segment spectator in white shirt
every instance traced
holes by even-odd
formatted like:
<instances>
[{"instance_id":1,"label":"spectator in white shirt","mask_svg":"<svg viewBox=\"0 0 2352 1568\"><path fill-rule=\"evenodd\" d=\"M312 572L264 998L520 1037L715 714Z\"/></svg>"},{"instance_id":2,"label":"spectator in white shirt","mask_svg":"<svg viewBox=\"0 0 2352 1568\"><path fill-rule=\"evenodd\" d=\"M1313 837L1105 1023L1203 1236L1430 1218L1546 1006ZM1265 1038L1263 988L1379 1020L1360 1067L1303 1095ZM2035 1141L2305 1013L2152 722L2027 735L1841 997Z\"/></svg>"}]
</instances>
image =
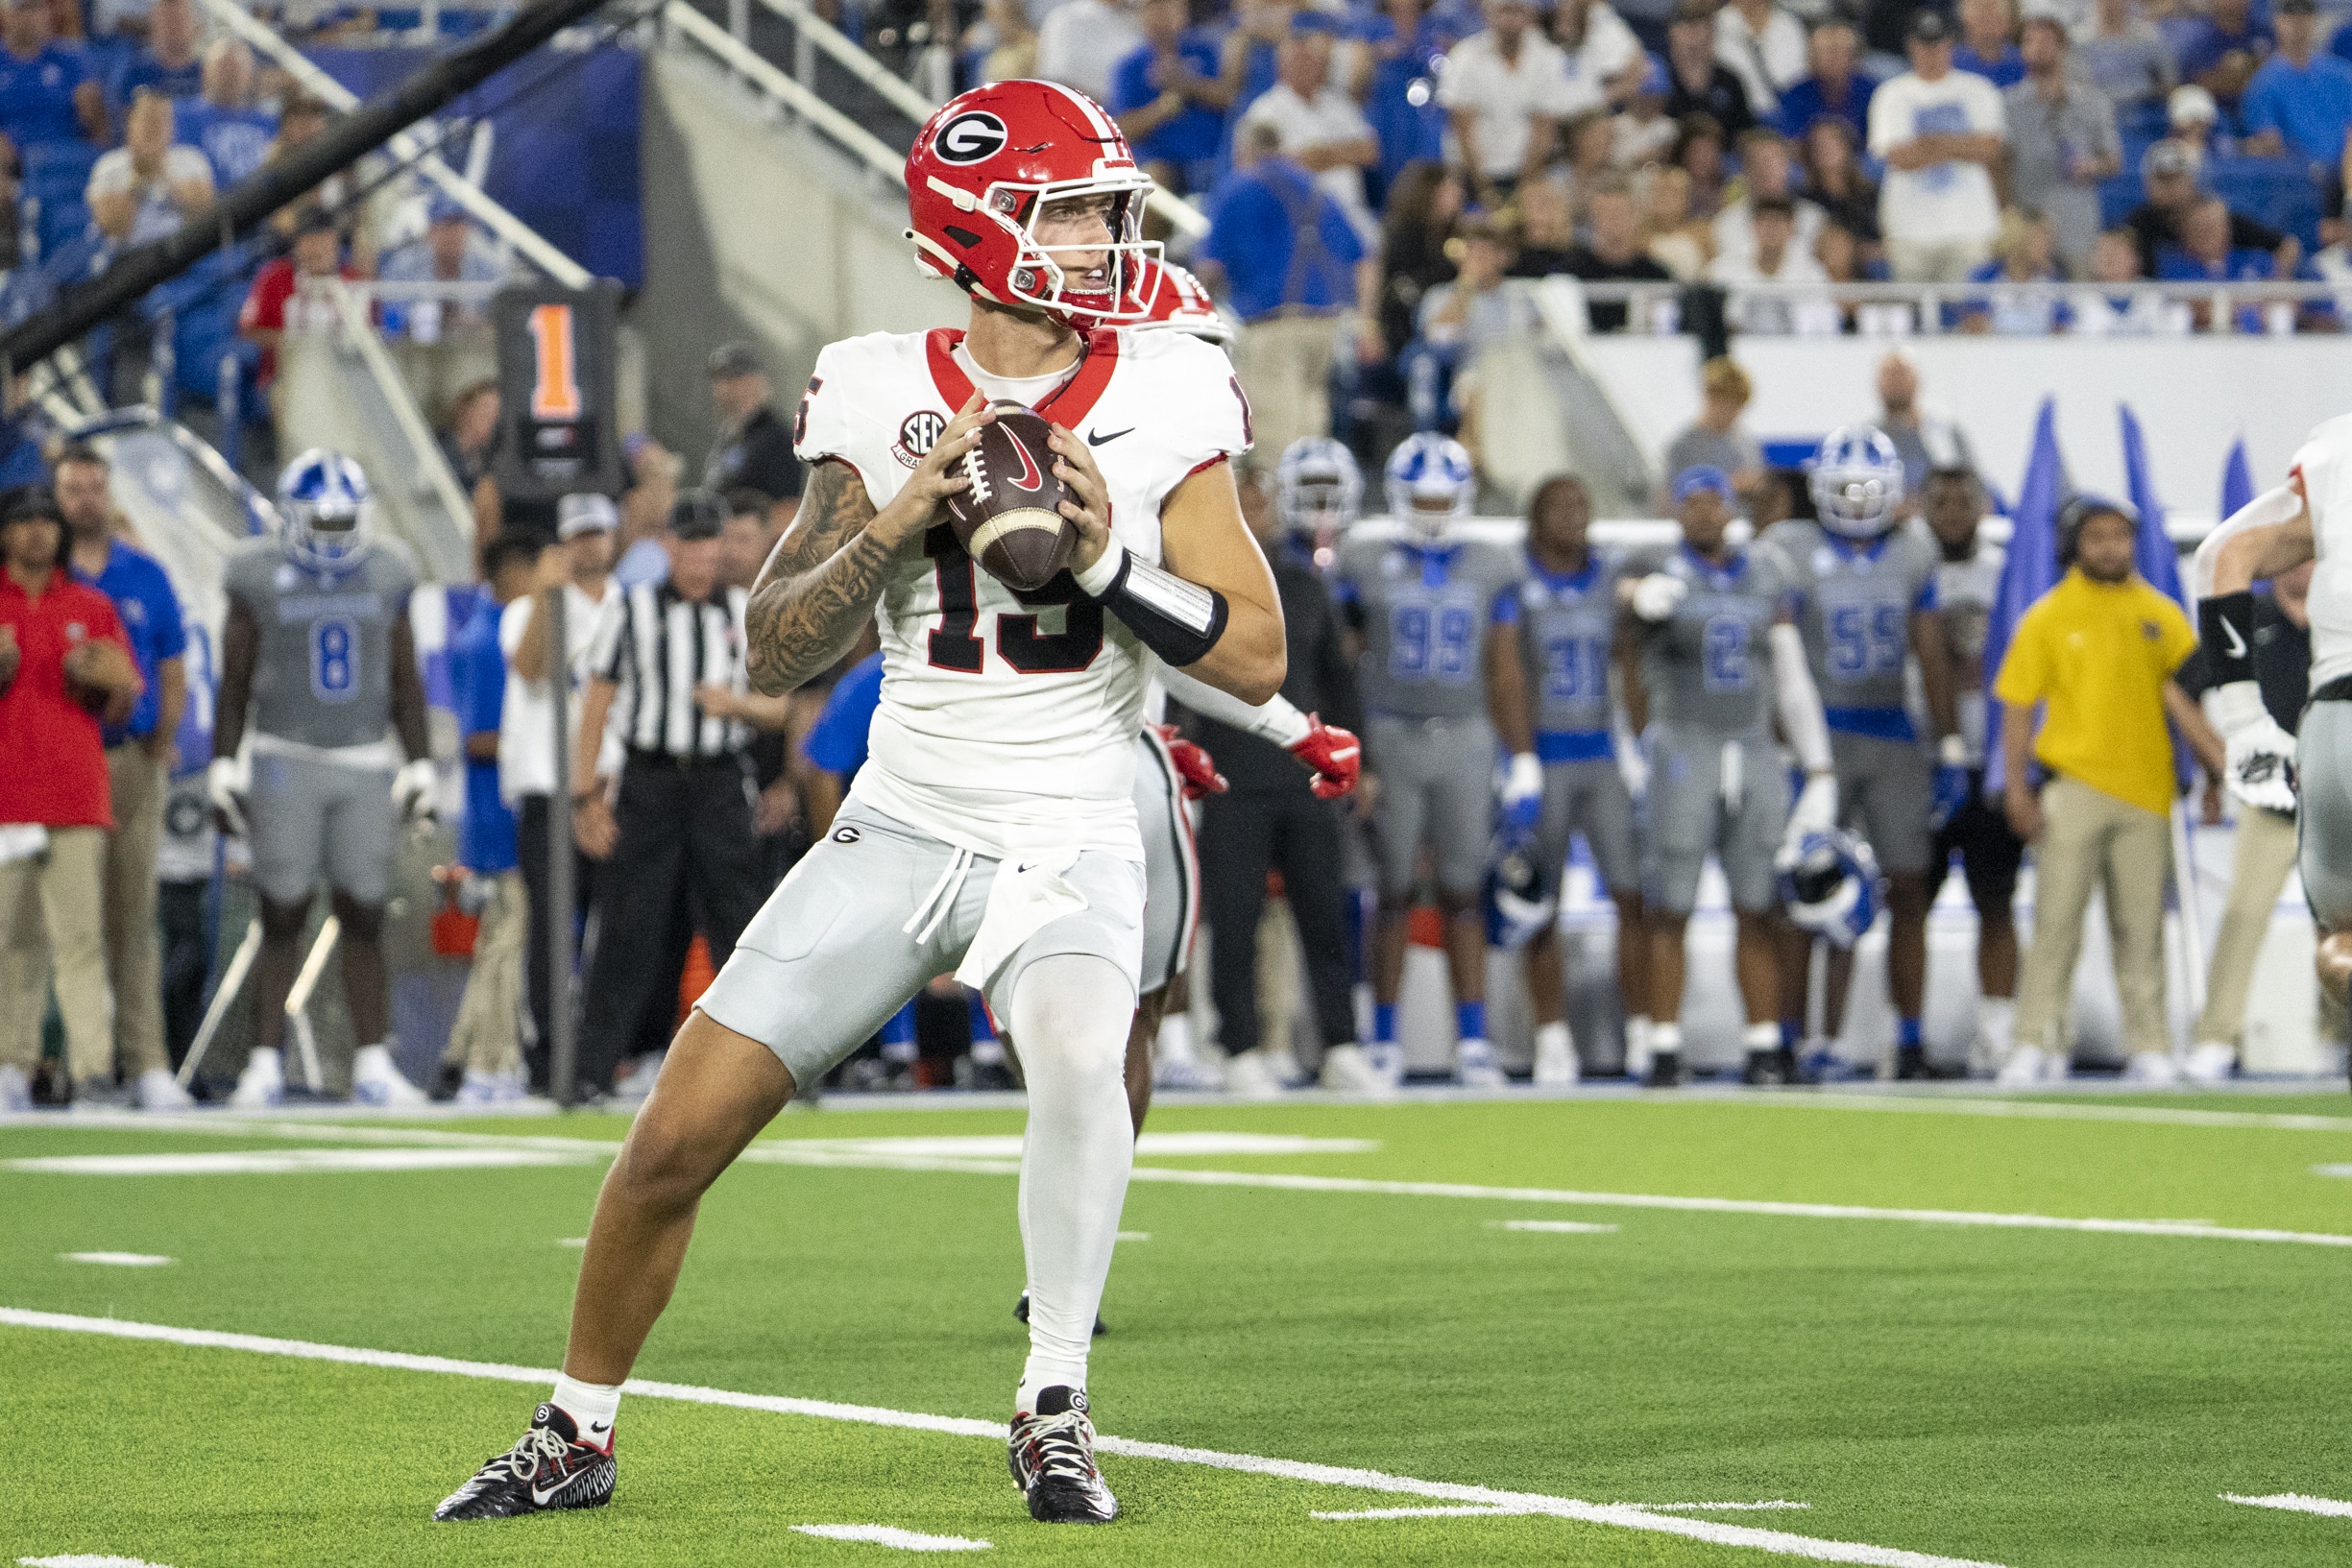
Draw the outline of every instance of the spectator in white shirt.
<instances>
[{"instance_id":1,"label":"spectator in white shirt","mask_svg":"<svg viewBox=\"0 0 2352 1568\"><path fill-rule=\"evenodd\" d=\"M2167 302L2152 292L2136 292L2141 277L2138 244L2131 229L2120 228L2101 233L2093 246L2090 262L2090 278L2105 287L2073 293L2067 301L2073 334L2102 336L2174 335L2189 332L2193 315L2186 302Z\"/></svg>"},{"instance_id":2,"label":"spectator in white shirt","mask_svg":"<svg viewBox=\"0 0 2352 1568\"><path fill-rule=\"evenodd\" d=\"M1613 137L1612 160L1621 170L1632 171L1669 160L1681 130L1675 120L1663 111L1671 87L1662 62L1643 55L1640 75L1627 98L1625 109L1612 122Z\"/></svg>"},{"instance_id":3,"label":"spectator in white shirt","mask_svg":"<svg viewBox=\"0 0 2352 1568\"><path fill-rule=\"evenodd\" d=\"M1787 196L1766 196L1753 200L1753 249L1744 254L1719 254L1708 267L1708 281L1736 289L1746 284L1825 285L1819 298L1792 300L1786 297L1734 296L1729 315L1742 332L1778 335L1833 335L1840 327L1840 314L1825 293L1830 277L1808 248L1798 243L1794 205Z\"/></svg>"},{"instance_id":4,"label":"spectator in white shirt","mask_svg":"<svg viewBox=\"0 0 2352 1568\"><path fill-rule=\"evenodd\" d=\"M1331 82L1332 41L1328 32L1298 27L1278 47L1276 84L1251 103L1239 123L1240 133L1261 123L1273 128L1281 154L1315 175L1315 184L1331 194L1370 247L1377 245L1378 226L1366 199L1362 170L1379 161L1377 136L1356 102Z\"/></svg>"},{"instance_id":5,"label":"spectator in white shirt","mask_svg":"<svg viewBox=\"0 0 2352 1568\"><path fill-rule=\"evenodd\" d=\"M1448 111L1455 160L1464 167L1480 205L1498 205L1519 180L1540 169L1550 156L1556 122L1575 106L1562 51L1534 27L1535 8L1528 0L1485 0L1486 30L1463 40L1451 50L1438 84L1438 102Z\"/></svg>"},{"instance_id":6,"label":"spectator in white shirt","mask_svg":"<svg viewBox=\"0 0 2352 1568\"><path fill-rule=\"evenodd\" d=\"M1039 27L1036 70L1041 78L1074 86L1102 104L1109 101L1114 69L1123 58L1145 40L1131 0L1066 0L1044 17Z\"/></svg>"},{"instance_id":7,"label":"spectator in white shirt","mask_svg":"<svg viewBox=\"0 0 2352 1568\"><path fill-rule=\"evenodd\" d=\"M1869 112L1869 151L1888 166L1880 194L1880 228L1895 278L1908 282L1961 282L1990 256L2000 220L1991 171L2005 153L2005 111L1999 90L1984 77L1952 69L1953 42L1949 23L1934 11L1921 10L1909 23L1908 51L1913 69L1879 85Z\"/></svg>"},{"instance_id":8,"label":"spectator in white shirt","mask_svg":"<svg viewBox=\"0 0 2352 1568\"><path fill-rule=\"evenodd\" d=\"M198 148L174 144L175 115L171 99L142 88L133 102L126 125L125 144L101 156L93 166L85 194L94 223L117 246L136 247L177 232L187 216L211 204L214 189L209 162Z\"/></svg>"},{"instance_id":9,"label":"spectator in white shirt","mask_svg":"<svg viewBox=\"0 0 2352 1568\"><path fill-rule=\"evenodd\" d=\"M1827 221L1825 210L1815 203L1794 197L1793 152L1786 139L1776 131L1758 126L1739 137L1738 148L1743 173L1743 195L1723 207L1711 224L1717 256L1738 258L1752 254L1758 246L1753 218L1758 201L1777 200L1789 203L1797 248L1810 257Z\"/></svg>"},{"instance_id":10,"label":"spectator in white shirt","mask_svg":"<svg viewBox=\"0 0 2352 1568\"><path fill-rule=\"evenodd\" d=\"M1590 102L1578 107L1596 107L1602 101L1620 106L1633 94L1646 67L1646 56L1637 37L1605 0L1557 0L1548 33L1564 56L1569 81L1580 102L1589 94Z\"/></svg>"},{"instance_id":11,"label":"spectator in white shirt","mask_svg":"<svg viewBox=\"0 0 2352 1568\"><path fill-rule=\"evenodd\" d=\"M1751 109L1760 121L1777 117L1781 93L1809 74L1806 33L1796 17L1768 0L1731 0L1715 13L1715 58L1741 79Z\"/></svg>"}]
</instances>

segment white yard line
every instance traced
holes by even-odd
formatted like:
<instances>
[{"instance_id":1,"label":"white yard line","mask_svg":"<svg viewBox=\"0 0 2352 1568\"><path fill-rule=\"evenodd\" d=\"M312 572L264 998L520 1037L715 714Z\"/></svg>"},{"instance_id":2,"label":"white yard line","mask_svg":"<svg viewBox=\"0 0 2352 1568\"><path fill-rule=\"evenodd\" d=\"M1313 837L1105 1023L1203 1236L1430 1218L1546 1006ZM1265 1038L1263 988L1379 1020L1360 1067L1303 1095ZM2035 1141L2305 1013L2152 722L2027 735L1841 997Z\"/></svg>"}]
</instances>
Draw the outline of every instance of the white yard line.
<instances>
[{"instance_id":1,"label":"white yard line","mask_svg":"<svg viewBox=\"0 0 2352 1568\"><path fill-rule=\"evenodd\" d=\"M1822 1561L1872 1565L1876 1568L1996 1568L1989 1564L1903 1550L1648 1512L1637 1507L1414 1479L1363 1469L1223 1452L1103 1435L1097 1441L1098 1452L1259 1475L1315 1484L1419 1497L1669 1534ZM101 1336L384 1368L464 1376L533 1385L551 1385L555 1372L546 1369L0 1307L0 1325ZM1007 1430L998 1422L631 1379L623 1389L633 1395L1004 1441Z\"/></svg>"},{"instance_id":2,"label":"white yard line","mask_svg":"<svg viewBox=\"0 0 2352 1568\"><path fill-rule=\"evenodd\" d=\"M905 1551L923 1553L962 1553L990 1550L991 1542L967 1537L928 1534L884 1525L803 1524L790 1527L795 1532L821 1538L874 1544Z\"/></svg>"},{"instance_id":3,"label":"white yard line","mask_svg":"<svg viewBox=\"0 0 2352 1568\"><path fill-rule=\"evenodd\" d=\"M1486 1228L1516 1232L1569 1234L1611 1234L1618 1232L1620 1227L1614 1224L1554 1220L1514 1219L1514 1220L1486 1220Z\"/></svg>"},{"instance_id":4,"label":"white yard line","mask_svg":"<svg viewBox=\"0 0 2352 1568\"><path fill-rule=\"evenodd\" d=\"M1437 1518L1523 1516L1528 1510L1509 1508L1481 1506L1434 1506L1430 1507L1404 1507L1345 1511L1312 1511L1309 1517L1321 1521L1372 1521L1416 1518Z\"/></svg>"},{"instance_id":5,"label":"white yard line","mask_svg":"<svg viewBox=\"0 0 2352 1568\"><path fill-rule=\"evenodd\" d=\"M143 1559L112 1556L82 1555L69 1555L36 1557L27 1556L16 1559L21 1568L165 1568L165 1565L150 1563Z\"/></svg>"},{"instance_id":6,"label":"white yard line","mask_svg":"<svg viewBox=\"0 0 2352 1568\"><path fill-rule=\"evenodd\" d=\"M173 1265L177 1260L169 1256L118 1251L61 1252L58 1256L60 1261L90 1265L134 1267L156 1267Z\"/></svg>"},{"instance_id":7,"label":"white yard line","mask_svg":"<svg viewBox=\"0 0 2352 1568\"><path fill-rule=\"evenodd\" d=\"M2335 1517L2352 1518L2352 1502L2348 1502L2293 1493L2255 1496L2219 1494L2224 1501L2260 1508Z\"/></svg>"}]
</instances>

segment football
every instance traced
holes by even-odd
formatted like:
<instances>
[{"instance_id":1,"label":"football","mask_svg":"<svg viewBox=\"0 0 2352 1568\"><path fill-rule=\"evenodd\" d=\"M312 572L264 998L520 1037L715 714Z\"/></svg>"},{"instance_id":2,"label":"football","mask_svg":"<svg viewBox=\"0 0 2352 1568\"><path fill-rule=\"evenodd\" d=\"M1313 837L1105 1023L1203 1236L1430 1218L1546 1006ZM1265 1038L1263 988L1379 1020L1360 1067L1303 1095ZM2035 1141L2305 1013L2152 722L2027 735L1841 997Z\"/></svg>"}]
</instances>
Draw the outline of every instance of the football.
<instances>
[{"instance_id":1,"label":"football","mask_svg":"<svg viewBox=\"0 0 2352 1568\"><path fill-rule=\"evenodd\" d=\"M1032 591L1041 588L1067 566L1078 539L1078 526L1059 513L1058 506L1071 494L1054 472L1055 457L1049 445L1051 426L1045 419L1024 408L1001 404L999 413L962 461L971 486L949 498L950 519L958 539L979 565L1014 591Z\"/></svg>"}]
</instances>

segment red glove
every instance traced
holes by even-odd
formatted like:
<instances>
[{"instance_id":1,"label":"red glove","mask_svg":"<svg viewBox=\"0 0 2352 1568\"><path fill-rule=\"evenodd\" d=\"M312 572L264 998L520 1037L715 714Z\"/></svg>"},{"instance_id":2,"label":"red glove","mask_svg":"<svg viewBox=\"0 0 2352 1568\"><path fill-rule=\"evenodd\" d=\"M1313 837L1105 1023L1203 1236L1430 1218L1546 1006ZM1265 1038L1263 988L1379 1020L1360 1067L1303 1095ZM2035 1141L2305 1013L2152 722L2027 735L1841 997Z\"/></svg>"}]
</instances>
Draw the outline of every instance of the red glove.
<instances>
[{"instance_id":1,"label":"red glove","mask_svg":"<svg viewBox=\"0 0 2352 1568\"><path fill-rule=\"evenodd\" d=\"M1318 774L1311 787L1316 798L1330 800L1346 796L1355 788L1361 772L1361 747L1357 736L1345 728L1324 725L1317 714L1308 714L1309 733L1288 750Z\"/></svg>"},{"instance_id":2,"label":"red glove","mask_svg":"<svg viewBox=\"0 0 2352 1568\"><path fill-rule=\"evenodd\" d=\"M1225 792L1229 784L1218 770L1210 754L1197 744L1181 736L1173 725L1160 725L1155 728L1169 749L1171 759L1180 777L1183 796L1187 800L1198 800L1207 795Z\"/></svg>"}]
</instances>

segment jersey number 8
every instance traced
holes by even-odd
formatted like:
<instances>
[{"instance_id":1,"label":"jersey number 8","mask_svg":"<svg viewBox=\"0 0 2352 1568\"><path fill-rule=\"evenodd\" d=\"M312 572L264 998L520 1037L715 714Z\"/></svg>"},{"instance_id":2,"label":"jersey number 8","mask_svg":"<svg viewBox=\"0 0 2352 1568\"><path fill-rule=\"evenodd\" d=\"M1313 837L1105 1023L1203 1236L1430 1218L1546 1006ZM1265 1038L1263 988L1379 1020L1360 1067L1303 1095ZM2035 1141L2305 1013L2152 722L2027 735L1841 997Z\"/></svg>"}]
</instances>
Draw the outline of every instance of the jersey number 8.
<instances>
[{"instance_id":1,"label":"jersey number 8","mask_svg":"<svg viewBox=\"0 0 2352 1568\"><path fill-rule=\"evenodd\" d=\"M310 668L312 690L319 701L329 703L352 701L359 686L358 642L355 627L350 619L338 616L322 618L312 623L310 639Z\"/></svg>"}]
</instances>

